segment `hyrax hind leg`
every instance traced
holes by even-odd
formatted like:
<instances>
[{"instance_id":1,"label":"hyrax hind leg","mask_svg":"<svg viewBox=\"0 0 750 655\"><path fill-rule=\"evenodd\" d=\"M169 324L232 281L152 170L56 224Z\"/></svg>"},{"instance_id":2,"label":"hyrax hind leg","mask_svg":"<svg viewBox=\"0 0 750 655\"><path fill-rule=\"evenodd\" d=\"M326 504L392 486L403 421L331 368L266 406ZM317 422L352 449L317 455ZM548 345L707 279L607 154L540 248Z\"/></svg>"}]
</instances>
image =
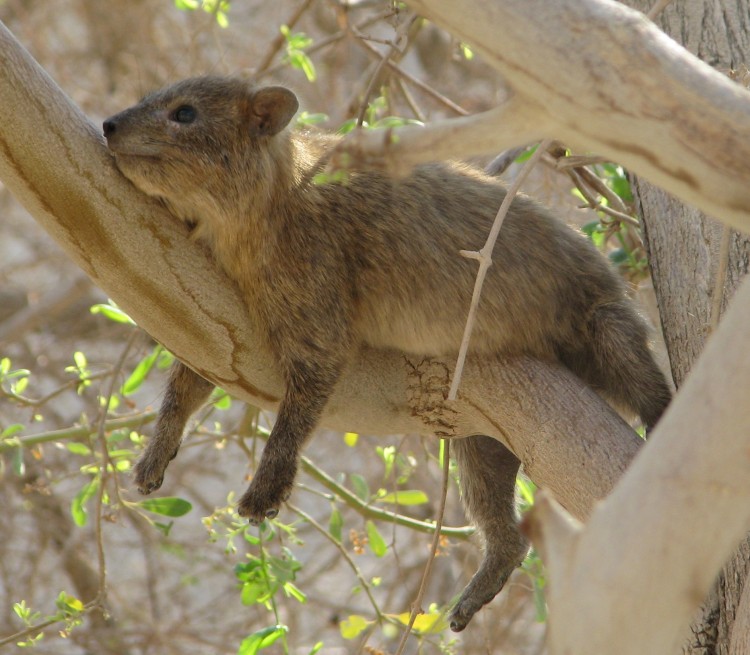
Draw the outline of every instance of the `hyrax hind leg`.
<instances>
[{"instance_id":1,"label":"hyrax hind leg","mask_svg":"<svg viewBox=\"0 0 750 655\"><path fill-rule=\"evenodd\" d=\"M170 376L164 398L159 413L155 432L134 468L133 475L138 490L143 494L148 494L160 488L163 481L164 473L169 463L177 454L185 427L189 418L208 397L215 386L180 362L176 360L170 371Z\"/></svg>"},{"instance_id":2,"label":"hyrax hind leg","mask_svg":"<svg viewBox=\"0 0 750 655\"><path fill-rule=\"evenodd\" d=\"M458 463L463 503L467 512L478 528L484 543L484 557L479 569L462 593L449 618L451 629L456 632L463 630L477 611L484 605L492 600L502 588L512 572L523 560L528 550L528 543L519 531L515 505L515 482L520 463L513 453L496 440L485 435L452 440L452 451Z\"/></svg>"}]
</instances>

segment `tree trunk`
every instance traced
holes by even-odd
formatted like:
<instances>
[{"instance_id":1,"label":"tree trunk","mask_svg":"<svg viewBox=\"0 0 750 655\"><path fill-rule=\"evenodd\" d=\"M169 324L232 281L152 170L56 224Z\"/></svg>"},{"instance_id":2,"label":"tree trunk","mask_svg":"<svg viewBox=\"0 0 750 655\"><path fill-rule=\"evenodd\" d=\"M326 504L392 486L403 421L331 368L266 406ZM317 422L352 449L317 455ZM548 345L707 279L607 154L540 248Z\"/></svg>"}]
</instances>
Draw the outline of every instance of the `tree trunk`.
<instances>
[{"instance_id":1,"label":"tree trunk","mask_svg":"<svg viewBox=\"0 0 750 655\"><path fill-rule=\"evenodd\" d=\"M643 218L654 284L660 308L664 334L675 384L680 387L748 268L750 257L750 238L685 205L644 180L636 178L634 188L640 214ZM686 0L669 6L657 20L665 32L713 67L724 73L750 59L749 7L747 1L719 0L709 3L698 0ZM750 586L746 585L750 555L750 540L746 539L723 569L712 592L700 611L684 649L690 655L746 654L750 641ZM647 11L649 2L627 2L638 9Z\"/></svg>"}]
</instances>

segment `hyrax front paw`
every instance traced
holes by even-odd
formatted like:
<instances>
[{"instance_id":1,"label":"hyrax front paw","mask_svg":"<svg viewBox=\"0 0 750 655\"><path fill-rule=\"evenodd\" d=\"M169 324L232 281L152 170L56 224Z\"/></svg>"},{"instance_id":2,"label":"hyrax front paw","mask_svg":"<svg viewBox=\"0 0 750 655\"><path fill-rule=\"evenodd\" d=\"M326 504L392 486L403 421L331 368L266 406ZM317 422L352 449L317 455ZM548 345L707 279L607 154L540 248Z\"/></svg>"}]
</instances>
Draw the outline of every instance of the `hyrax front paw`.
<instances>
[{"instance_id":1,"label":"hyrax front paw","mask_svg":"<svg viewBox=\"0 0 750 655\"><path fill-rule=\"evenodd\" d=\"M261 476L257 475L238 503L238 511L239 515L248 519L251 525L259 525L265 518L274 519L278 514L281 504L287 500L291 494L293 482L284 483L280 480L265 485Z\"/></svg>"}]
</instances>

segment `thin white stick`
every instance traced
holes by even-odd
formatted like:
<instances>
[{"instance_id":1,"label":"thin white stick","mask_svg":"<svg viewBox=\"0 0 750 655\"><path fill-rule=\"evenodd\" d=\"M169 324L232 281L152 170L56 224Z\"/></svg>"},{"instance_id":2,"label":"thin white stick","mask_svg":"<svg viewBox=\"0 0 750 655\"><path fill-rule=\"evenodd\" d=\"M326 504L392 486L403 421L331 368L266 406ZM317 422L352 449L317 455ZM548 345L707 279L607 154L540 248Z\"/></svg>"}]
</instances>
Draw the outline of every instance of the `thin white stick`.
<instances>
[{"instance_id":1,"label":"thin white stick","mask_svg":"<svg viewBox=\"0 0 750 655\"><path fill-rule=\"evenodd\" d=\"M450 390L448 396L448 400L455 400L462 375L469 344L483 285L487 270L492 263L492 253L498 235L510 206L522 183L552 143L551 138L541 142L532 156L525 164L511 184L499 209L486 242L480 251L460 251L461 256L479 260L479 268L474 287L472 299Z\"/></svg>"}]
</instances>

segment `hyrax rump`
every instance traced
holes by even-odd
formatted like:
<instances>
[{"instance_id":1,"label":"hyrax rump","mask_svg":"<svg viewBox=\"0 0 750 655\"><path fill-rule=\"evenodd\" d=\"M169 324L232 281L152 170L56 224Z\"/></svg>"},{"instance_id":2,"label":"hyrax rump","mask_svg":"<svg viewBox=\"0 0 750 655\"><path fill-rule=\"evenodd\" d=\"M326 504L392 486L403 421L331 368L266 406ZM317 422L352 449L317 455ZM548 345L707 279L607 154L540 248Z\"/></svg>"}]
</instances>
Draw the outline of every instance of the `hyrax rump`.
<instances>
[{"instance_id":1,"label":"hyrax rump","mask_svg":"<svg viewBox=\"0 0 750 655\"><path fill-rule=\"evenodd\" d=\"M209 76L185 80L155 93L104 122L104 135L122 173L146 194L162 199L173 214L193 227L193 236L208 246L224 272L239 285L287 382L276 421L251 484L239 502L238 512L255 523L274 516L293 488L300 450L316 424L345 364L360 344L397 349L413 355L446 356L457 353L472 293L477 265L458 254L458 249L480 249L506 191L499 182L466 165L439 162L416 167L407 177L395 179L382 172L350 170L345 184L314 184L313 177L323 169L339 139L287 129L299 105L292 91L277 86L257 88L238 78ZM472 341L473 354L524 354L561 362L596 390L653 427L670 400L670 391L647 346L647 329L626 296L623 284L593 245L526 197L517 197L504 222L485 284ZM454 441L465 506L485 539L485 559L451 614L451 628L461 631L480 606L491 600L526 554L527 545L517 528L513 487L520 461L492 437L474 436ZM155 433L133 472L142 494L160 488L168 462L176 455L187 419L207 397L213 386L179 362L173 368Z\"/></svg>"}]
</instances>

